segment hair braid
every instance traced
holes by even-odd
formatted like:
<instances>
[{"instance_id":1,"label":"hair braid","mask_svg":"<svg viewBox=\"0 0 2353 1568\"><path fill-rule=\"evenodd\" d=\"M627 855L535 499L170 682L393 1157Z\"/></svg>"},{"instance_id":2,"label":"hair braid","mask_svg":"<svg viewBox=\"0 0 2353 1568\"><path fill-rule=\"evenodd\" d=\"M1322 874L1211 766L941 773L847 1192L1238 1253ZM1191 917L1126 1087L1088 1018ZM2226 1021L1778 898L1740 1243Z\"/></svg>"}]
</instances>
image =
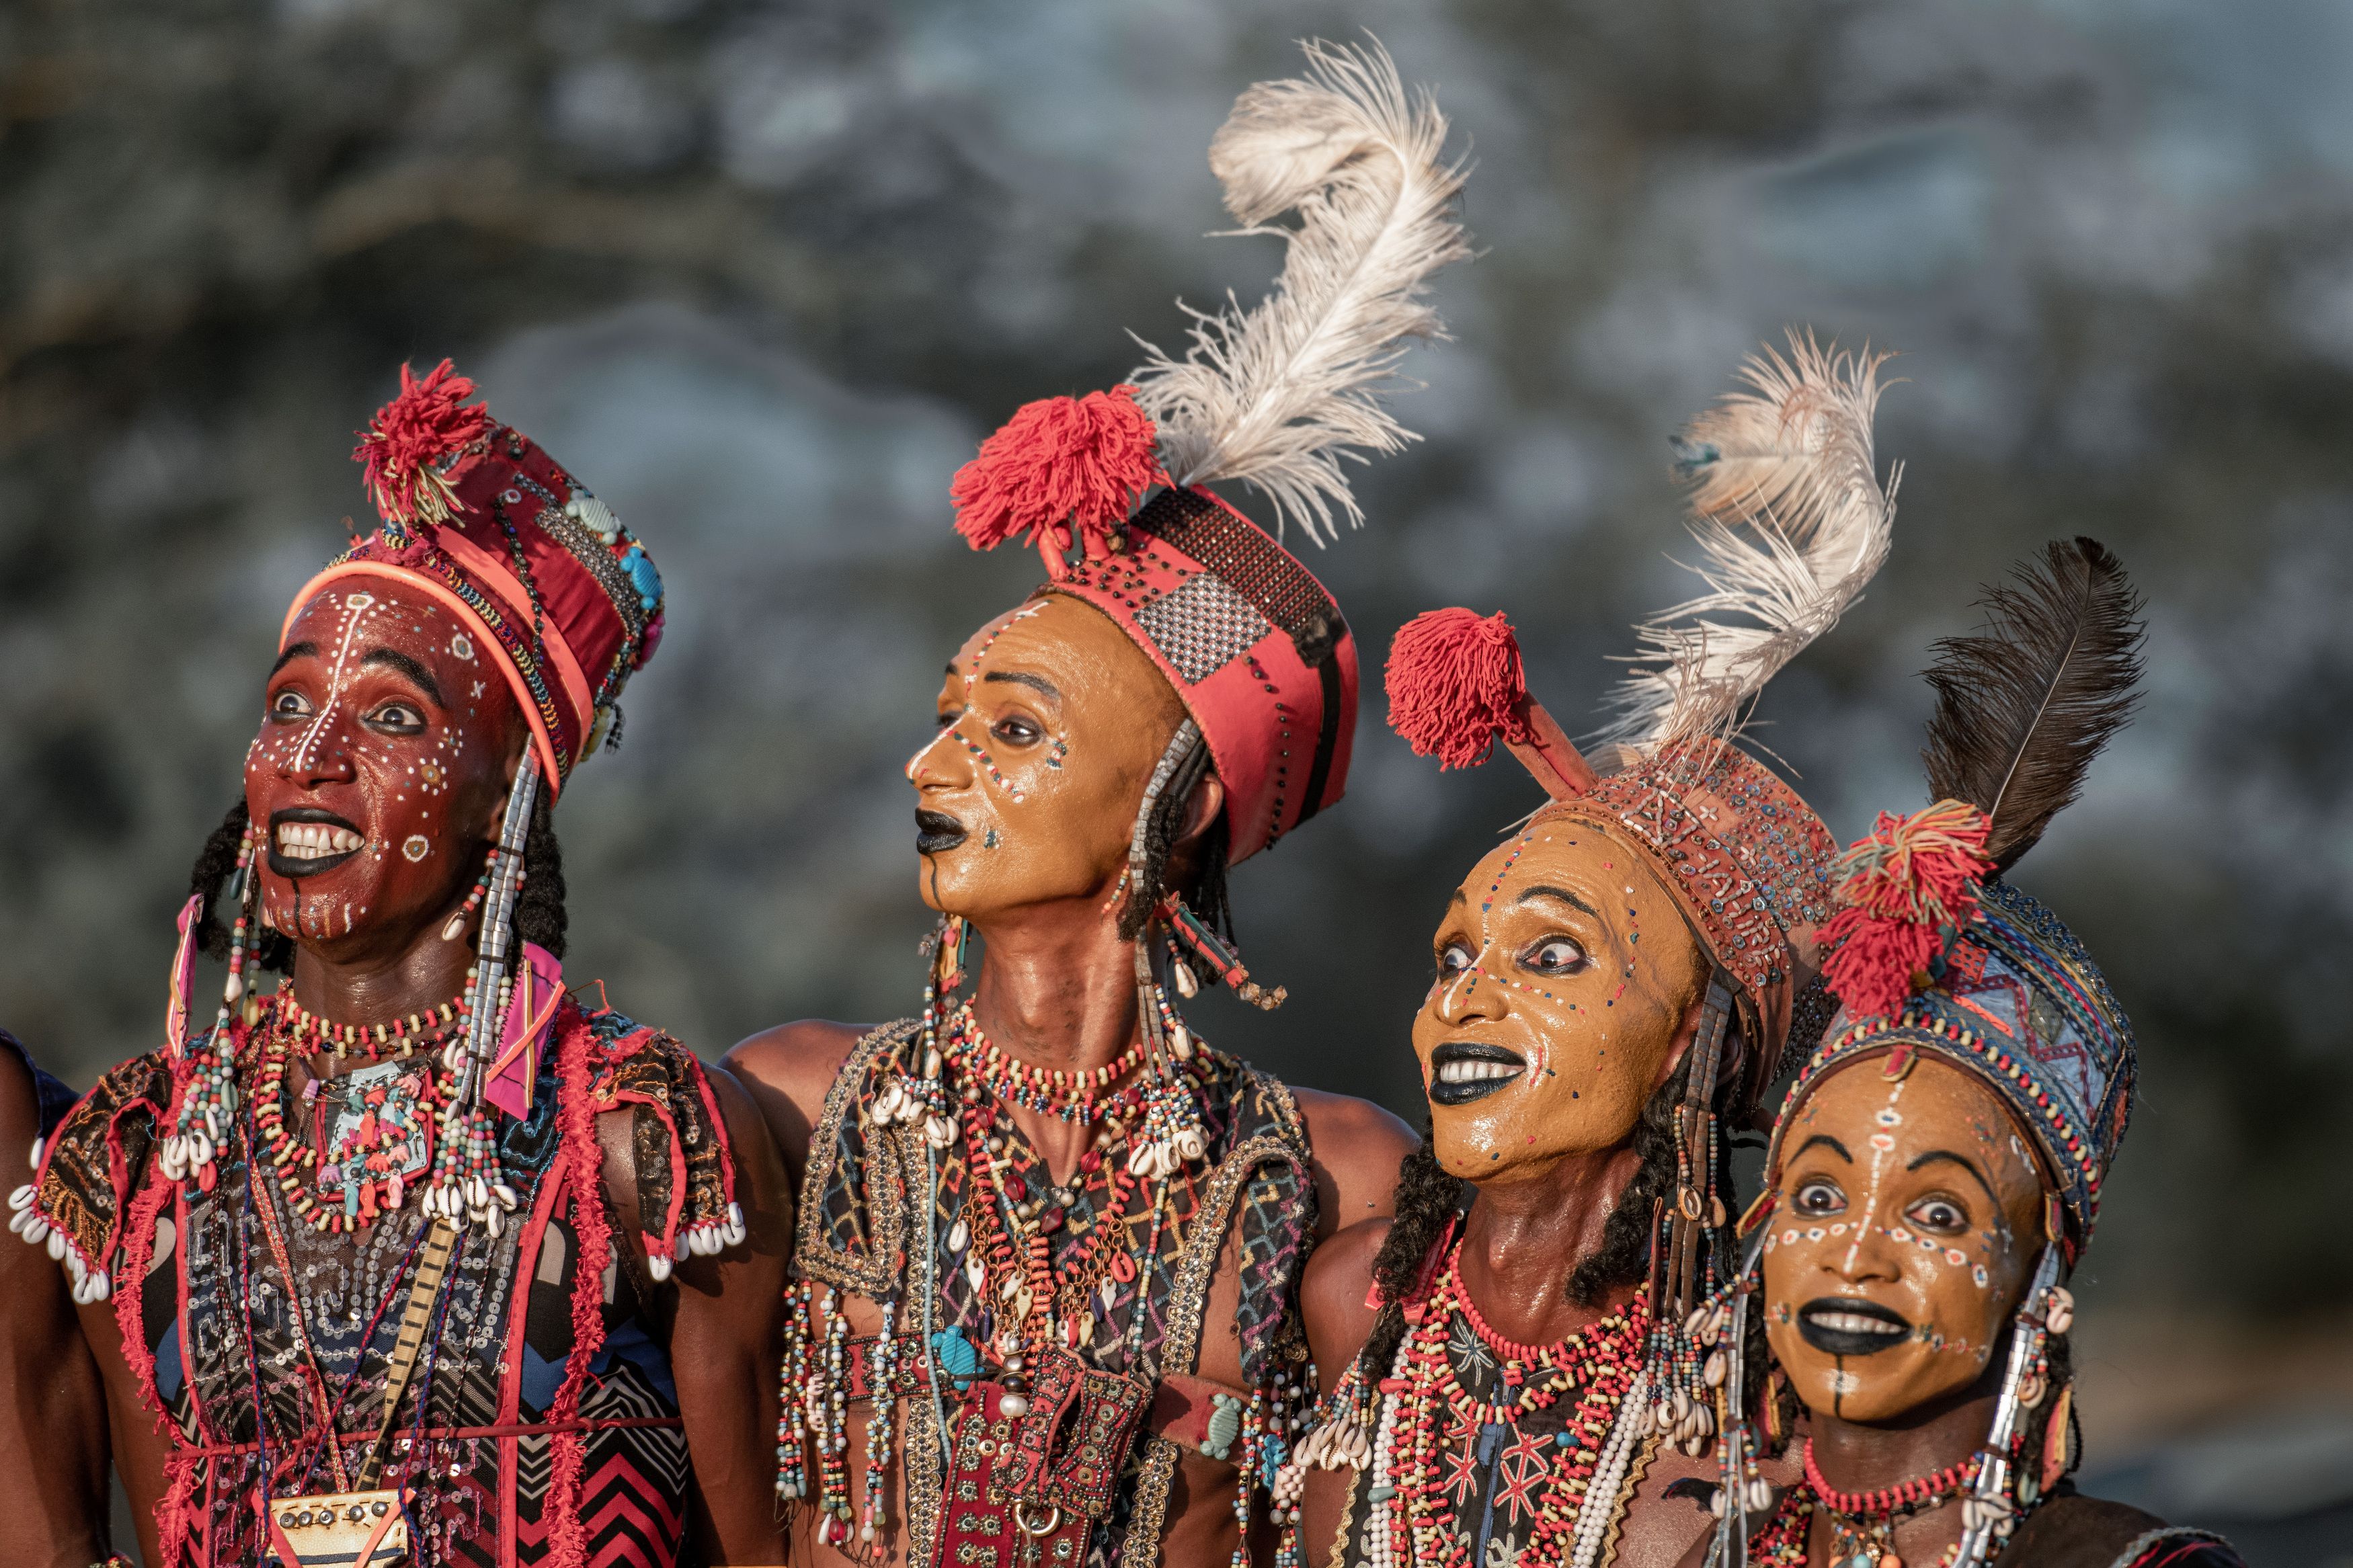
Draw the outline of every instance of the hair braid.
<instances>
[{"instance_id":1,"label":"hair braid","mask_svg":"<svg viewBox=\"0 0 2353 1568\"><path fill-rule=\"evenodd\" d=\"M225 959L229 952L230 930L215 910L223 889L236 870L249 819L247 803L241 793L205 843L190 873L189 894L202 900L195 929L196 949L210 957ZM259 969L291 973L293 944L280 932L265 928L248 932L252 944L249 961Z\"/></svg>"},{"instance_id":2,"label":"hair braid","mask_svg":"<svg viewBox=\"0 0 2353 1568\"><path fill-rule=\"evenodd\" d=\"M565 953L568 922L565 900L566 889L560 847L552 824L552 805L543 788L535 799L523 853L524 878L512 914L514 933L560 960Z\"/></svg>"},{"instance_id":3,"label":"hair braid","mask_svg":"<svg viewBox=\"0 0 2353 1568\"><path fill-rule=\"evenodd\" d=\"M1402 1305L1417 1283L1425 1260L1470 1195L1470 1184L1445 1172L1434 1153L1431 1120L1426 1114L1419 1143L1401 1160L1395 1194L1395 1215L1372 1265L1372 1274L1382 1293L1383 1305L1357 1361L1368 1388L1388 1374L1388 1366L1407 1331Z\"/></svg>"}]
</instances>

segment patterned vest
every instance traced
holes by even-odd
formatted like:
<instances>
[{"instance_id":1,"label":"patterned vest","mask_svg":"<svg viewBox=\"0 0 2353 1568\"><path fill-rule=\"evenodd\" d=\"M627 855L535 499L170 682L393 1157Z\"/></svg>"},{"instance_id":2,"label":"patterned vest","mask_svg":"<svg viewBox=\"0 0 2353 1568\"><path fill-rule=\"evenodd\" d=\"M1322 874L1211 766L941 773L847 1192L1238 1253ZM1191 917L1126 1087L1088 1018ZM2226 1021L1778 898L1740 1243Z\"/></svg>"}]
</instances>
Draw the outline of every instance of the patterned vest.
<instances>
[{"instance_id":1,"label":"patterned vest","mask_svg":"<svg viewBox=\"0 0 2353 1568\"><path fill-rule=\"evenodd\" d=\"M595 1115L628 1108L648 1247L671 1247L682 1227L724 1216L733 1185L722 1121L698 1063L675 1041L611 1011L586 1013L567 998L553 1027L528 1117L503 1120L499 1156L520 1202L501 1235L465 1228L396 1421L380 1485L409 1487L413 1563L659 1565L676 1563L684 1539L690 1468L670 1364L638 1265L616 1248ZM269 1563L259 1497L334 1490L317 1400L303 1376L292 1314L300 1313L349 1467L380 1421L386 1369L426 1219L414 1199L349 1237L322 1233L299 1218L275 1179L255 1179L242 1134L229 1141L211 1190L168 1181L149 1153L174 1110L172 1064L159 1052L116 1067L66 1120L42 1178L41 1210L85 1257L109 1270L130 1364L173 1440L159 1523L170 1568ZM281 1269L257 1204L267 1204L296 1278ZM252 1033L238 1025L241 1063L250 1064Z\"/></svg>"},{"instance_id":2,"label":"patterned vest","mask_svg":"<svg viewBox=\"0 0 2353 1568\"><path fill-rule=\"evenodd\" d=\"M1202 1047L1188 1064L1208 1149L1168 1185L1152 1263L1130 1280L1109 1279L1104 1327L1077 1355L1089 1366L1151 1383L1197 1372L1208 1292L1225 1236L1238 1228L1240 1248L1240 1330L1244 1375L1255 1389L1304 1365L1295 1287L1317 1220L1305 1126L1287 1088L1234 1058ZM895 1306L901 1330L916 1342L954 1328L969 1343L987 1343L994 1322L967 1274L970 1226L961 1225L971 1177L956 1146L929 1152L920 1123L879 1130L860 1110L907 1068L916 1026L904 1020L875 1030L858 1045L834 1082L814 1135L801 1200L794 1268L802 1277ZM1106 1517L1089 1537L1089 1568L1156 1564L1181 1447L1170 1436L1152 1431L1128 1449ZM936 1411L928 1396L906 1400L904 1507L910 1563L933 1562L944 1490ZM1133 1216L1135 1236L1148 1236L1149 1215ZM933 1281L929 1322L924 1322L924 1279ZM933 1256L920 1256L928 1233Z\"/></svg>"}]
</instances>

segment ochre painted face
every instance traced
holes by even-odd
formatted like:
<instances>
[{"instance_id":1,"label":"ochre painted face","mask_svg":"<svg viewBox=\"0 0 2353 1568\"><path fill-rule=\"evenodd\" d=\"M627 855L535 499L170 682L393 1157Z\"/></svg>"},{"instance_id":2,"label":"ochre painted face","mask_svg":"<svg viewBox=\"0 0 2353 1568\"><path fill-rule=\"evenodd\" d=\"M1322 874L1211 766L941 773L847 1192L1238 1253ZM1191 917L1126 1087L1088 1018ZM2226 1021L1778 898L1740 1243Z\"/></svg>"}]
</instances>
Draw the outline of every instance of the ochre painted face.
<instances>
[{"instance_id":1,"label":"ochre painted face","mask_svg":"<svg viewBox=\"0 0 2353 1568\"><path fill-rule=\"evenodd\" d=\"M339 579L301 608L266 689L265 714L245 765L248 811L269 834L259 889L266 920L302 946L338 960L377 951L404 952L423 930L444 920L479 876L523 740L525 728L510 689L474 632L420 592L393 579L362 575Z\"/></svg>"},{"instance_id":2,"label":"ochre painted face","mask_svg":"<svg viewBox=\"0 0 2353 1568\"><path fill-rule=\"evenodd\" d=\"M1127 861L1130 838L1145 786L1185 712L1168 681L1115 623L1082 601L1049 592L986 625L957 652L938 695L939 734L910 761L906 773L916 789L921 892L933 908L974 919L1071 898L1107 899Z\"/></svg>"},{"instance_id":3,"label":"ochre painted face","mask_svg":"<svg viewBox=\"0 0 2353 1568\"><path fill-rule=\"evenodd\" d=\"M1866 1057L1835 1070L1810 1095L1782 1134L1783 1160L1762 1266L1767 1334L1772 1350L1808 1407L1856 1423L1885 1422L1974 1384L1996 1352L2039 1250L2042 1184L2025 1140L1992 1089L1964 1070L1933 1057Z\"/></svg>"},{"instance_id":4,"label":"ochre painted face","mask_svg":"<svg viewBox=\"0 0 2353 1568\"><path fill-rule=\"evenodd\" d=\"M1525 1179L1566 1153L1609 1149L1630 1138L1646 1100L1679 1062L1705 980L1707 967L1676 906L1623 840L1586 822L1547 816L1487 856L1458 889L1435 938L1438 975L1414 1023L1413 1041L1431 1107L1434 1151L1447 1172L1482 1184Z\"/></svg>"}]
</instances>

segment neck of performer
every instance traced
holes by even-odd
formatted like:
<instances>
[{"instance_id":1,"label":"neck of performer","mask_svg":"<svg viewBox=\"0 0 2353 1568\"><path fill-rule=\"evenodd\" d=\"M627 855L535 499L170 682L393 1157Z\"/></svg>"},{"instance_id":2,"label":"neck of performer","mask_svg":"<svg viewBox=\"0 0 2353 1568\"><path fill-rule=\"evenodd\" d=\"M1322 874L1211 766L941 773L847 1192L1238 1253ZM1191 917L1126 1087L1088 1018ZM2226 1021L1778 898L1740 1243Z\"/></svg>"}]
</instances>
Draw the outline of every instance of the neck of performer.
<instances>
[{"instance_id":1,"label":"neck of performer","mask_svg":"<svg viewBox=\"0 0 2353 1568\"><path fill-rule=\"evenodd\" d=\"M438 920L403 942L359 946L330 952L304 945L296 947L291 989L296 1004L316 1016L336 1026L389 1026L417 1014L428 1013L459 995L474 958L470 931L454 940L442 940ZM332 1076L366 1064L368 1058L356 1056L339 1060L325 1052L313 1057L311 1068L316 1076Z\"/></svg>"},{"instance_id":2,"label":"neck of performer","mask_svg":"<svg viewBox=\"0 0 2353 1568\"><path fill-rule=\"evenodd\" d=\"M1097 1069L1115 1060L1135 1041L1140 1025L1134 968L1134 943L1121 938L1101 899L1090 897L1028 907L974 922L982 938L983 954L973 1005L977 1026L999 1051L1038 1068L1076 1073ZM1016 1106L1008 1110L1059 1183L1069 1180L1092 1137L1088 1129Z\"/></svg>"},{"instance_id":3,"label":"neck of performer","mask_svg":"<svg viewBox=\"0 0 2353 1568\"><path fill-rule=\"evenodd\" d=\"M1996 1354L1975 1382L1955 1394L1925 1404L1883 1421L1866 1424L1846 1420L1832 1411L1812 1410L1807 1415L1814 1462L1823 1480L1837 1491L1852 1494L1883 1490L1908 1479L1924 1479L1967 1462L1985 1442L1990 1431L2007 1357ZM1960 1500L1964 1489L1937 1506L1894 1521L1889 1537L1903 1563L1936 1563L1938 1554L1959 1540L1962 1531Z\"/></svg>"},{"instance_id":4,"label":"neck of performer","mask_svg":"<svg viewBox=\"0 0 2353 1568\"><path fill-rule=\"evenodd\" d=\"M1630 1145L1568 1154L1520 1180L1480 1185L1465 1223L1457 1261L1464 1289L1486 1322L1499 1334L1525 1345L1548 1345L1581 1331L1635 1300L1640 1284L1614 1288L1590 1306L1569 1300L1567 1288L1576 1262L1599 1250L1609 1215L1641 1167L1640 1154Z\"/></svg>"}]
</instances>

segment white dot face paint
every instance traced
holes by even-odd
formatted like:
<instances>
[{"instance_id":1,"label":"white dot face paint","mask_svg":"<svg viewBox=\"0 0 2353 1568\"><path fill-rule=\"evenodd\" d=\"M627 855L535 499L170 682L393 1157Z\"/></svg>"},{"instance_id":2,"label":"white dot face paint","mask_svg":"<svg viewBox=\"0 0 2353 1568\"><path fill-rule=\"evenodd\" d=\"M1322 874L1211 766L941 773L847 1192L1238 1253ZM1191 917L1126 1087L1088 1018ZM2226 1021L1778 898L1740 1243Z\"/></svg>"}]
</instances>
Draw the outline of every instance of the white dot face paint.
<instances>
[{"instance_id":1,"label":"white dot face paint","mask_svg":"<svg viewBox=\"0 0 2353 1568\"><path fill-rule=\"evenodd\" d=\"M1119 626L1080 600L1049 592L991 621L966 641L944 674L936 697L937 731L908 761L904 773L915 790L919 887L931 907L976 919L1053 900L1082 900L1113 907L1145 786L1185 711L1166 678Z\"/></svg>"},{"instance_id":2,"label":"white dot face paint","mask_svg":"<svg viewBox=\"0 0 2353 1568\"><path fill-rule=\"evenodd\" d=\"M402 942L410 922L438 924L429 911L445 900L454 907L477 872L505 793L506 769L521 744L522 719L501 684L483 701L473 639L449 612L395 578L351 577L332 585L298 612L266 690L262 724L247 754L247 807L269 836L259 888L266 921L302 944L357 952L373 942Z\"/></svg>"},{"instance_id":3,"label":"white dot face paint","mask_svg":"<svg viewBox=\"0 0 2353 1568\"><path fill-rule=\"evenodd\" d=\"M1823 1415L1863 1422L1884 1421L1974 1382L1999 1344L2038 1249L2042 1184L1995 1091L1973 1074L1936 1057L1869 1057L1843 1065L1816 1086L1780 1132L1781 1167L1773 1184L1778 1221L1763 1266L1768 1341L1806 1405Z\"/></svg>"}]
</instances>

